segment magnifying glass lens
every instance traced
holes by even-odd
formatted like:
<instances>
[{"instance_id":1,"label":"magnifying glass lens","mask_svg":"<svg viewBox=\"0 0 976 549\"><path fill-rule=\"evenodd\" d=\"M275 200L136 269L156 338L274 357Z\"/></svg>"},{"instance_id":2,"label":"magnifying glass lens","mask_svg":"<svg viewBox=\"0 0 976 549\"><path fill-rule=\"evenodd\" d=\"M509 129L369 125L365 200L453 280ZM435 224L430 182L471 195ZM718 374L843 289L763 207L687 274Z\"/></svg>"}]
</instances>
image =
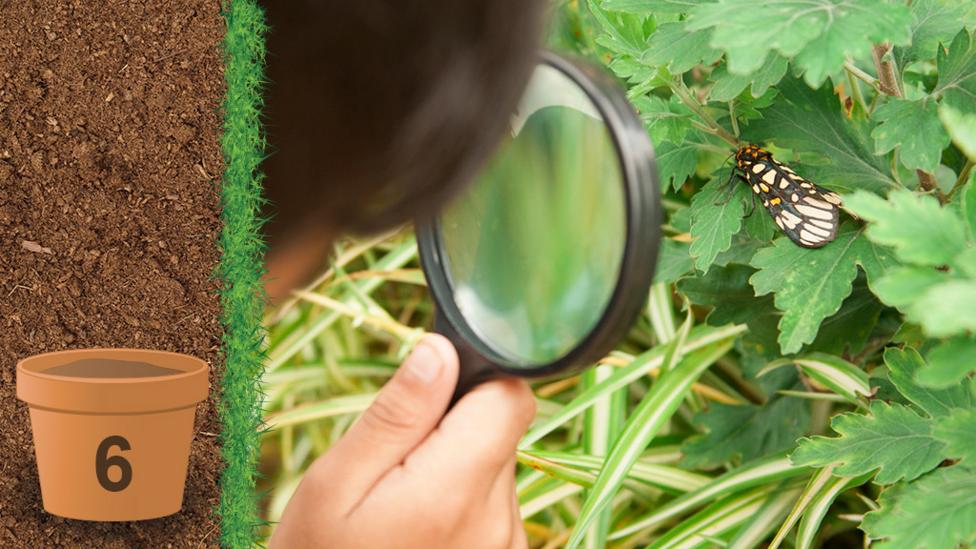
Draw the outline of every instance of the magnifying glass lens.
<instances>
[{"instance_id":1,"label":"magnifying glass lens","mask_svg":"<svg viewBox=\"0 0 976 549\"><path fill-rule=\"evenodd\" d=\"M627 202L619 152L598 108L580 86L562 72L548 65L538 66L512 120L511 133L475 184L441 214L438 225L444 266L454 302L470 329L512 368L532 368L558 360L577 347L603 317L619 280L627 233Z\"/></svg>"}]
</instances>

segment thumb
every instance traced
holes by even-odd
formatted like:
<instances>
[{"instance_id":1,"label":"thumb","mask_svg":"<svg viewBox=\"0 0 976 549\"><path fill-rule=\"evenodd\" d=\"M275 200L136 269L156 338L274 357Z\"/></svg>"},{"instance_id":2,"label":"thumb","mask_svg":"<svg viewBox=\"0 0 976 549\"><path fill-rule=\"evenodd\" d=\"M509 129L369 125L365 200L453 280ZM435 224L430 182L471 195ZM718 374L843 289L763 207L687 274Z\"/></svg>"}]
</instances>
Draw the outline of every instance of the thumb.
<instances>
[{"instance_id":1,"label":"thumb","mask_svg":"<svg viewBox=\"0 0 976 549\"><path fill-rule=\"evenodd\" d=\"M445 412L457 381L459 364L457 354L452 344L445 337L430 333L420 341L395 374L379 393L372 404L327 455L332 473L343 480L342 492L347 492L353 504L359 501L384 474L401 463L427 436L437 425Z\"/></svg>"}]
</instances>

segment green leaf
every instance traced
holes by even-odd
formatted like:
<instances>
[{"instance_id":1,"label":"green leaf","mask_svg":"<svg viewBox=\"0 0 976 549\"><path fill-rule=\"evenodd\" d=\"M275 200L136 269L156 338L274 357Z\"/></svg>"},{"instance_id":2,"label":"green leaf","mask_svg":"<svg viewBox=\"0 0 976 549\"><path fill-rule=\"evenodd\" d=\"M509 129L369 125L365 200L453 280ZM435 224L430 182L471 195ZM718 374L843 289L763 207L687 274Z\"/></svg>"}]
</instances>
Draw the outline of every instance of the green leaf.
<instances>
[{"instance_id":1,"label":"green leaf","mask_svg":"<svg viewBox=\"0 0 976 549\"><path fill-rule=\"evenodd\" d=\"M689 244L673 240L669 238L662 239L655 270L654 283L669 283L674 282L693 269L693 264L689 249Z\"/></svg>"},{"instance_id":2,"label":"green leaf","mask_svg":"<svg viewBox=\"0 0 976 549\"><path fill-rule=\"evenodd\" d=\"M690 251L697 269L706 273L719 253L729 248L732 236L740 230L743 213L743 200L747 197L751 199L744 185L735 185L730 193L722 177L715 177L710 181L692 198L691 207L692 222L691 231L692 240Z\"/></svg>"},{"instance_id":3,"label":"green leaf","mask_svg":"<svg viewBox=\"0 0 976 549\"><path fill-rule=\"evenodd\" d=\"M840 191L849 192L862 188L879 194L901 186L892 178L890 170L882 157L875 156L867 128L863 123L845 118L839 101L828 85L815 91L792 77L786 77L778 85L781 97L763 112L763 118L750 123L746 136L755 141L773 141L778 145L803 153L801 165L792 166L799 174L819 184Z\"/></svg>"},{"instance_id":4,"label":"green leaf","mask_svg":"<svg viewBox=\"0 0 976 549\"><path fill-rule=\"evenodd\" d=\"M863 349L878 321L883 306L869 289L863 280L856 279L851 295L844 300L839 311L822 322L816 338L808 347L808 351L818 351L838 355L846 353L855 354Z\"/></svg>"},{"instance_id":5,"label":"green leaf","mask_svg":"<svg viewBox=\"0 0 976 549\"><path fill-rule=\"evenodd\" d=\"M680 144L665 142L658 144L655 152L659 176L662 184L666 187L671 184L675 190L681 187L695 171L698 159L697 145L689 141L684 141Z\"/></svg>"},{"instance_id":6,"label":"green leaf","mask_svg":"<svg viewBox=\"0 0 976 549\"><path fill-rule=\"evenodd\" d=\"M917 300L909 311L909 318L921 323L926 334L932 337L947 337L968 331L976 331L976 317L973 313L976 309L976 280L955 280L932 287Z\"/></svg>"},{"instance_id":7,"label":"green leaf","mask_svg":"<svg viewBox=\"0 0 976 549\"><path fill-rule=\"evenodd\" d=\"M889 270L886 275L875 283L874 289L878 297L886 304L905 310L909 308L920 295L933 286L943 283L949 279L948 274L929 267L903 266Z\"/></svg>"},{"instance_id":8,"label":"green leaf","mask_svg":"<svg viewBox=\"0 0 976 549\"><path fill-rule=\"evenodd\" d=\"M651 95L645 95L633 99L632 103L637 110L654 143L670 142L675 143L683 143L687 134L692 127L691 122L692 111L675 97L672 97L670 101L660 97Z\"/></svg>"},{"instance_id":9,"label":"green leaf","mask_svg":"<svg viewBox=\"0 0 976 549\"><path fill-rule=\"evenodd\" d=\"M692 30L714 28L715 32L711 44L727 53L730 73L746 75L757 70L764 62L770 52L776 51L788 58L796 57L793 62L804 72L806 81L813 87L818 87L828 75L839 72L848 56L856 57L869 53L872 43L888 41L897 44L907 44L910 40L911 15L907 7L878 0L770 0L758 5L752 0L721 0L714 4L704 4L692 10L689 26Z\"/></svg>"},{"instance_id":10,"label":"green leaf","mask_svg":"<svg viewBox=\"0 0 976 549\"><path fill-rule=\"evenodd\" d=\"M923 386L917 383L915 379L918 373L924 370L924 362L920 354L912 348L901 349L890 347L884 351L884 360L889 370L889 379L899 392L914 404L934 418L942 417L948 415L956 408L968 408L976 406L976 392L971 381L941 390Z\"/></svg>"},{"instance_id":11,"label":"green leaf","mask_svg":"<svg viewBox=\"0 0 976 549\"><path fill-rule=\"evenodd\" d=\"M889 193L887 201L870 193L860 191L844 198L846 207L871 223L866 234L874 242L892 247L896 256L903 261L923 265L938 266L948 263L967 247L965 229L961 219L951 210L940 206L937 200L932 196L916 194L905 189Z\"/></svg>"},{"instance_id":12,"label":"green leaf","mask_svg":"<svg viewBox=\"0 0 976 549\"><path fill-rule=\"evenodd\" d=\"M674 74L683 73L700 64L708 65L717 61L721 55L719 51L709 46L711 35L711 30L689 30L685 21L665 23L659 25L651 37L646 50L641 58L642 62L650 66L666 66Z\"/></svg>"},{"instance_id":13,"label":"green leaf","mask_svg":"<svg viewBox=\"0 0 976 549\"><path fill-rule=\"evenodd\" d=\"M892 405L876 400L871 406L871 415L848 413L835 416L831 423L833 430L842 436L832 438L818 436L802 439L791 458L796 465L819 466L836 465L834 473L840 476L856 476L878 469L875 479L878 484L886 485L903 480L912 480L936 467L943 459L942 453L944 445L931 435L932 420L921 416L908 407L896 404Z\"/></svg>"},{"instance_id":14,"label":"green leaf","mask_svg":"<svg viewBox=\"0 0 976 549\"><path fill-rule=\"evenodd\" d=\"M714 267L706 274L682 280L678 283L678 290L685 295L695 304L714 307L707 318L710 325L719 326L730 323L746 323L760 316L776 313L769 297L756 297L747 280L756 270L748 266L735 264L722 267Z\"/></svg>"},{"instance_id":15,"label":"green leaf","mask_svg":"<svg viewBox=\"0 0 976 549\"><path fill-rule=\"evenodd\" d=\"M894 263L888 251L873 244L864 237L861 230L849 223L842 226L836 239L822 248L813 250L798 247L786 238L778 238L772 246L758 251L751 264L760 270L749 279L759 295L775 292L775 307L784 313L779 323L780 334L779 341L782 352L787 354L799 351L803 345L813 341L822 321L839 310L842 302L852 292L852 282L857 274L857 266L864 268L870 282L881 276Z\"/></svg>"},{"instance_id":16,"label":"green leaf","mask_svg":"<svg viewBox=\"0 0 976 549\"><path fill-rule=\"evenodd\" d=\"M939 440L946 444L945 455L951 458L964 461L968 465L973 465L976 460L976 408L954 409L950 415L937 421L933 430L933 435Z\"/></svg>"},{"instance_id":17,"label":"green leaf","mask_svg":"<svg viewBox=\"0 0 976 549\"><path fill-rule=\"evenodd\" d=\"M942 151L949 143L949 136L939 119L935 100L925 100L914 101L892 98L875 110L873 117L881 123L871 133L875 141L875 153L886 154L898 146L900 162L908 169L920 169L933 174L940 163Z\"/></svg>"},{"instance_id":18,"label":"green leaf","mask_svg":"<svg viewBox=\"0 0 976 549\"><path fill-rule=\"evenodd\" d=\"M790 397L775 396L762 406L750 405L728 405L712 402L708 410L696 416L695 423L705 428L706 433L692 438L682 445L683 458L682 465L691 468L714 468L734 459L746 461L792 447L797 439L804 433L810 422L809 404L803 400Z\"/></svg>"},{"instance_id":19,"label":"green leaf","mask_svg":"<svg viewBox=\"0 0 976 549\"><path fill-rule=\"evenodd\" d=\"M976 369L976 341L970 336L957 336L939 344L930 350L926 356L928 366L916 373L916 379L920 384L935 388L945 388L956 386L967 379L968 374Z\"/></svg>"},{"instance_id":20,"label":"green leaf","mask_svg":"<svg viewBox=\"0 0 976 549\"><path fill-rule=\"evenodd\" d=\"M596 42L616 54L624 54L638 59L645 48L645 35L641 17L625 13L606 13L596 0L588 0L589 12L606 34L597 37Z\"/></svg>"},{"instance_id":21,"label":"green leaf","mask_svg":"<svg viewBox=\"0 0 976 549\"><path fill-rule=\"evenodd\" d=\"M941 105L938 110L939 117L949 134L953 143L972 161L976 161L976 113L964 113L947 105Z\"/></svg>"},{"instance_id":22,"label":"green leaf","mask_svg":"<svg viewBox=\"0 0 976 549\"><path fill-rule=\"evenodd\" d=\"M914 0L910 5L913 20L911 25L912 41L908 46L896 48L894 54L894 58L899 69L904 70L909 64L917 61L934 59L941 42L950 42L963 26L963 17L965 13L965 4L970 0Z\"/></svg>"},{"instance_id":23,"label":"green leaf","mask_svg":"<svg viewBox=\"0 0 976 549\"><path fill-rule=\"evenodd\" d=\"M577 547L584 537L590 525L610 502L619 489L628 472L648 444L675 412L694 383L706 369L732 348L729 342L711 345L687 356L675 368L667 369L667 355L661 374L628 419L623 431L615 443L597 477L581 509L570 538L566 546L570 549ZM668 355L681 352L684 344L681 338L676 338L669 346Z\"/></svg>"},{"instance_id":24,"label":"green leaf","mask_svg":"<svg viewBox=\"0 0 976 549\"><path fill-rule=\"evenodd\" d=\"M939 79L933 94L941 94L944 104L968 114L976 113L976 43L970 35L968 31L964 29L958 33L951 43L948 53L939 51L938 64Z\"/></svg>"},{"instance_id":25,"label":"green leaf","mask_svg":"<svg viewBox=\"0 0 976 549\"><path fill-rule=\"evenodd\" d=\"M872 539L886 541L872 544L871 548L884 549L940 549L951 548L976 541L976 471L959 465L940 469L921 479L898 489L883 492L880 499L880 509L867 514L862 523L862 528Z\"/></svg>"},{"instance_id":26,"label":"green leaf","mask_svg":"<svg viewBox=\"0 0 976 549\"><path fill-rule=\"evenodd\" d=\"M695 6L713 1L714 0L605 0L602 4L604 8L609 11L619 11L636 14L645 15L668 14L677 14L686 13Z\"/></svg>"},{"instance_id":27,"label":"green leaf","mask_svg":"<svg viewBox=\"0 0 976 549\"><path fill-rule=\"evenodd\" d=\"M788 66L788 61L780 55L771 54L764 63L756 72L745 75L730 74L725 64L718 67L711 75L714 84L709 92L709 99L715 101L727 101L736 97L751 84L751 96L760 97L772 86L779 82L786 73Z\"/></svg>"}]
</instances>

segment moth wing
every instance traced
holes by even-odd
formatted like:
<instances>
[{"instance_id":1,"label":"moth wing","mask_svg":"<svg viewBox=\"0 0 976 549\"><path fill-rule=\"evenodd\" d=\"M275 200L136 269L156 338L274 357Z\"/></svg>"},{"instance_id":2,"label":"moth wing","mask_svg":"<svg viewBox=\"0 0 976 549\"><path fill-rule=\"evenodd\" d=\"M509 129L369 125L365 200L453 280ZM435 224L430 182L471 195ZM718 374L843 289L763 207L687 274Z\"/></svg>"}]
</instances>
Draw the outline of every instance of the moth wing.
<instances>
[{"instance_id":1,"label":"moth wing","mask_svg":"<svg viewBox=\"0 0 976 549\"><path fill-rule=\"evenodd\" d=\"M750 170L749 177L751 183L758 185L762 183L766 187L760 187L764 205L776 224L795 244L807 248L819 248L833 240L836 236L839 224L840 197L834 193L805 180L788 167L778 162L767 163L767 169L757 173Z\"/></svg>"}]
</instances>

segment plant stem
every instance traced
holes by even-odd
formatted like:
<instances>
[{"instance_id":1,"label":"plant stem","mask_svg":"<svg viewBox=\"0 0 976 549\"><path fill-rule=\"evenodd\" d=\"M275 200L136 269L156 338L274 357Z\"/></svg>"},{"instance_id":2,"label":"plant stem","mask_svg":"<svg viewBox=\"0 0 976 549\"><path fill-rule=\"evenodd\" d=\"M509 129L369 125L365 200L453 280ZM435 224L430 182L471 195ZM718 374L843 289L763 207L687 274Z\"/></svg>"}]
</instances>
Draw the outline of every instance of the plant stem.
<instances>
[{"instance_id":1,"label":"plant stem","mask_svg":"<svg viewBox=\"0 0 976 549\"><path fill-rule=\"evenodd\" d=\"M728 102L730 120L735 137L738 138L740 133L737 120L735 115L734 104L734 99Z\"/></svg>"},{"instance_id":2,"label":"plant stem","mask_svg":"<svg viewBox=\"0 0 976 549\"><path fill-rule=\"evenodd\" d=\"M959 188L966 183L972 170L974 167L974 162L971 160L967 160L956 181L946 197L947 200L950 199Z\"/></svg>"},{"instance_id":3,"label":"plant stem","mask_svg":"<svg viewBox=\"0 0 976 549\"><path fill-rule=\"evenodd\" d=\"M877 90L881 91L880 88L879 80L859 68L850 61L846 61L843 66L850 75L863 81Z\"/></svg>"},{"instance_id":4,"label":"plant stem","mask_svg":"<svg viewBox=\"0 0 976 549\"><path fill-rule=\"evenodd\" d=\"M851 88L851 94L856 104L860 105L866 116L870 116L870 112L864 98L854 74L850 69L844 70L847 74L849 84Z\"/></svg>"},{"instance_id":5,"label":"plant stem","mask_svg":"<svg viewBox=\"0 0 976 549\"><path fill-rule=\"evenodd\" d=\"M716 136L720 137L734 147L739 148L739 140L718 124L712 116L708 114L698 100L694 98L682 81L675 79L671 84L672 91L678 96L680 100L701 118Z\"/></svg>"},{"instance_id":6,"label":"plant stem","mask_svg":"<svg viewBox=\"0 0 976 549\"><path fill-rule=\"evenodd\" d=\"M888 43L873 45L872 52L872 56L878 71L880 90L884 94L900 98L903 97L898 81L897 70L894 62L890 60L885 60L884 57L890 50L892 46Z\"/></svg>"}]
</instances>

